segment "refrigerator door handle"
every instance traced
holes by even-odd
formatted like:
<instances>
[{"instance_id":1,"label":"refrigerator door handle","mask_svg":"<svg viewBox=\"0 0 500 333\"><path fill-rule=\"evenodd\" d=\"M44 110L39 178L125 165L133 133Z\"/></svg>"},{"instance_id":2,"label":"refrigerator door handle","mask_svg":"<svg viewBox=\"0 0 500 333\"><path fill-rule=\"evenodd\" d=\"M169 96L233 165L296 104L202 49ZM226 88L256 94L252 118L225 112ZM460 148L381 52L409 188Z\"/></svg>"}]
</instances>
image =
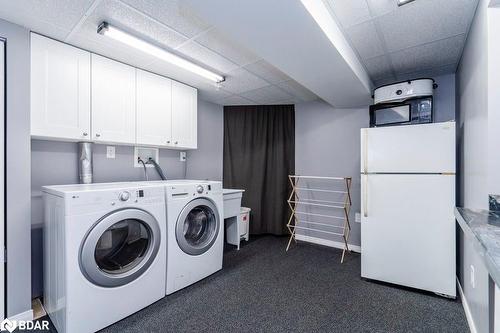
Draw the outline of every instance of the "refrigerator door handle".
<instances>
[{"instance_id":1,"label":"refrigerator door handle","mask_svg":"<svg viewBox=\"0 0 500 333\"><path fill-rule=\"evenodd\" d=\"M367 157L368 151L367 153L368 147L368 131L367 129L363 129L363 171L365 174L368 173L368 164L367 166L368 160L368 155Z\"/></svg>"},{"instance_id":2,"label":"refrigerator door handle","mask_svg":"<svg viewBox=\"0 0 500 333\"><path fill-rule=\"evenodd\" d=\"M363 185L363 211L364 217L368 217L368 213L367 209L368 205L368 176L369 175L365 174L363 176L364 187Z\"/></svg>"}]
</instances>

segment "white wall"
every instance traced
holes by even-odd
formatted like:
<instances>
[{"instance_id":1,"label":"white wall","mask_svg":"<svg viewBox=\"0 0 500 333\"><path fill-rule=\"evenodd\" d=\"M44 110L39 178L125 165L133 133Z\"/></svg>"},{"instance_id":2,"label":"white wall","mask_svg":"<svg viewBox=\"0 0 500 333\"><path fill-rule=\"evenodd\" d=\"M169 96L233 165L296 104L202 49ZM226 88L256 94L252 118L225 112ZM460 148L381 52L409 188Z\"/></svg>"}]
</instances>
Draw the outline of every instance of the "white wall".
<instances>
[{"instance_id":1,"label":"white wall","mask_svg":"<svg viewBox=\"0 0 500 333\"><path fill-rule=\"evenodd\" d=\"M459 185L460 189L459 204L471 208L487 208L488 185L487 187L488 164L488 53L487 1L483 0L479 4L476 13L457 72L457 93L459 114L458 121L459 159L460 176Z\"/></svg>"},{"instance_id":2,"label":"white wall","mask_svg":"<svg viewBox=\"0 0 500 333\"><path fill-rule=\"evenodd\" d=\"M470 208L488 208L488 183L489 179L488 164L489 153L488 130L488 24L487 16L488 1L480 0L476 13L457 72L458 146L459 182L458 186L459 194L458 205ZM489 332L489 276L481 258L478 256L472 240L465 236L459 228L458 237L458 276L470 309L474 324L478 332ZM473 289L471 282L471 272L474 266L476 284Z\"/></svg>"},{"instance_id":3,"label":"white wall","mask_svg":"<svg viewBox=\"0 0 500 333\"><path fill-rule=\"evenodd\" d=\"M7 77L6 122L6 191L7 277L7 316L17 315L31 309L30 272L30 243L30 166L29 162L30 154L30 141L29 137L30 123L30 107L29 103L30 89L29 79L30 72L29 31L22 27L0 20L0 36L6 38L6 73Z\"/></svg>"},{"instance_id":4,"label":"white wall","mask_svg":"<svg viewBox=\"0 0 500 333\"><path fill-rule=\"evenodd\" d=\"M355 222L354 213L359 211L360 203L360 129L368 126L369 121L368 108L352 109L335 109L321 100L296 105L295 110L295 165L296 174L300 175L317 176L352 177L352 192L353 204L350 216L352 232L349 244L360 245L360 224ZM342 239L334 235L330 236L322 233L311 233L307 236L324 238L334 241L341 241Z\"/></svg>"},{"instance_id":5,"label":"white wall","mask_svg":"<svg viewBox=\"0 0 500 333\"><path fill-rule=\"evenodd\" d=\"M488 190L490 194L500 194L500 153L497 148L500 144L500 54L500 8L496 7L490 8L488 10L488 73L492 73L488 77L488 142L489 146L488 167Z\"/></svg>"},{"instance_id":6,"label":"white wall","mask_svg":"<svg viewBox=\"0 0 500 333\"><path fill-rule=\"evenodd\" d=\"M223 173L223 138L224 134L223 121L223 107L215 104L199 100L198 108L201 110L198 115L198 149L190 151L188 153L187 173L186 178L191 179L206 179L222 181Z\"/></svg>"}]
</instances>

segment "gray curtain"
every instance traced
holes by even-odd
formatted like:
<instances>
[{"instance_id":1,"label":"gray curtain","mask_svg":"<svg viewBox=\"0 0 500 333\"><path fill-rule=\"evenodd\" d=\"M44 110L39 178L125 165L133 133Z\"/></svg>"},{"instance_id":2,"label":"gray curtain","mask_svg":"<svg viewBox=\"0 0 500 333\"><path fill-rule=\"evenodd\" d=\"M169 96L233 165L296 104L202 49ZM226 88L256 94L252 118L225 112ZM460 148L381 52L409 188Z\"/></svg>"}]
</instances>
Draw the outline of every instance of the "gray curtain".
<instances>
[{"instance_id":1,"label":"gray curtain","mask_svg":"<svg viewBox=\"0 0 500 333\"><path fill-rule=\"evenodd\" d=\"M223 181L225 188L236 188L245 190L241 204L252 209L250 227L250 234L266 234L283 235L288 234L286 225L290 212L286 201L291 190L288 180L288 174L294 174L295 168L295 114L293 105L267 105L263 106L224 106L224 148Z\"/></svg>"}]
</instances>

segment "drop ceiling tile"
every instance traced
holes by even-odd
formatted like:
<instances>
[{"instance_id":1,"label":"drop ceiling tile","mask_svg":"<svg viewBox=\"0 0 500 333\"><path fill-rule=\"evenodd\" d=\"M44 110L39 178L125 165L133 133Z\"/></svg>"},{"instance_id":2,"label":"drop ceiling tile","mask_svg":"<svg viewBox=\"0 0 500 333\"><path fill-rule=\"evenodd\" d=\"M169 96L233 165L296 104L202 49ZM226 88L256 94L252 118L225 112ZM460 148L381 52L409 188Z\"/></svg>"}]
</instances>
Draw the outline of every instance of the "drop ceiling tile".
<instances>
[{"instance_id":1,"label":"drop ceiling tile","mask_svg":"<svg viewBox=\"0 0 500 333\"><path fill-rule=\"evenodd\" d=\"M373 17L381 16L396 10L398 8L396 0L366 0L372 16Z\"/></svg>"},{"instance_id":2,"label":"drop ceiling tile","mask_svg":"<svg viewBox=\"0 0 500 333\"><path fill-rule=\"evenodd\" d=\"M346 29L346 33L352 44L352 45L357 51L359 55L362 59L366 59L382 55L384 54L384 50L382 46L382 43L377 32L375 25L372 21L368 21Z\"/></svg>"},{"instance_id":3,"label":"drop ceiling tile","mask_svg":"<svg viewBox=\"0 0 500 333\"><path fill-rule=\"evenodd\" d=\"M226 98L232 95L231 93L227 92L222 89L218 89L215 87L204 87L198 89L198 94L201 99L212 102L217 103L222 99Z\"/></svg>"},{"instance_id":4,"label":"drop ceiling tile","mask_svg":"<svg viewBox=\"0 0 500 333\"><path fill-rule=\"evenodd\" d=\"M398 80L399 81L412 79L426 77L431 77L431 78L442 75L447 74L455 73L456 71L457 65L455 64L448 64L450 65L446 65L433 68L426 69L404 74L399 74L397 78Z\"/></svg>"},{"instance_id":5,"label":"drop ceiling tile","mask_svg":"<svg viewBox=\"0 0 500 333\"><path fill-rule=\"evenodd\" d=\"M391 75L388 76L383 78L378 79L373 81L375 89L377 87L379 87L387 84L391 84L396 82L397 81L398 81L395 76L391 74Z\"/></svg>"},{"instance_id":6,"label":"drop ceiling tile","mask_svg":"<svg viewBox=\"0 0 500 333\"><path fill-rule=\"evenodd\" d=\"M394 68L397 73L406 73L418 71L450 64L458 63L465 41L465 35L458 36L423 45L418 46L390 54Z\"/></svg>"},{"instance_id":7,"label":"drop ceiling tile","mask_svg":"<svg viewBox=\"0 0 500 333\"><path fill-rule=\"evenodd\" d=\"M162 0L121 0L130 6L161 22L188 37L192 37L209 28L209 25L206 23L194 13L180 0L170 0L166 1Z\"/></svg>"},{"instance_id":8,"label":"drop ceiling tile","mask_svg":"<svg viewBox=\"0 0 500 333\"><path fill-rule=\"evenodd\" d=\"M78 22L92 2L92 0L60 0L44 1L36 0L10 1L4 0L0 2L0 17L6 20L26 27L45 35L49 35L54 38L62 39Z\"/></svg>"},{"instance_id":9,"label":"drop ceiling tile","mask_svg":"<svg viewBox=\"0 0 500 333\"><path fill-rule=\"evenodd\" d=\"M380 27L380 30L385 39L388 51L391 52L450 37L460 34L466 33L473 16L477 0L458 0L440 1L438 6L434 0L419 0L398 8L399 9L376 19Z\"/></svg>"},{"instance_id":10,"label":"drop ceiling tile","mask_svg":"<svg viewBox=\"0 0 500 333\"><path fill-rule=\"evenodd\" d=\"M216 52L230 60L241 66L257 61L258 57L254 54L248 50L240 46L233 42L222 33L216 30L217 29L213 29L194 39L199 43Z\"/></svg>"},{"instance_id":11,"label":"drop ceiling tile","mask_svg":"<svg viewBox=\"0 0 500 333\"><path fill-rule=\"evenodd\" d=\"M336 18L340 21L341 25L345 28L358 24L365 21L369 20L371 17L369 9L365 0L325 0L329 5L335 14Z\"/></svg>"},{"instance_id":12,"label":"drop ceiling tile","mask_svg":"<svg viewBox=\"0 0 500 333\"><path fill-rule=\"evenodd\" d=\"M219 100L217 104L226 105L224 106L231 105L255 105L256 103L240 96L236 95L233 95L226 98Z\"/></svg>"},{"instance_id":13,"label":"drop ceiling tile","mask_svg":"<svg viewBox=\"0 0 500 333\"><path fill-rule=\"evenodd\" d=\"M242 93L241 96L260 104L269 104L279 102L279 101L291 99L292 97L281 89L273 85L268 86L264 87L254 90Z\"/></svg>"},{"instance_id":14,"label":"drop ceiling tile","mask_svg":"<svg viewBox=\"0 0 500 333\"><path fill-rule=\"evenodd\" d=\"M391 65L390 60L388 55L384 55L373 58L364 61L365 66L371 79L375 81L381 78L387 77L388 76L393 75L393 70Z\"/></svg>"},{"instance_id":15,"label":"drop ceiling tile","mask_svg":"<svg viewBox=\"0 0 500 333\"><path fill-rule=\"evenodd\" d=\"M226 81L221 83L222 89L237 94L248 91L260 88L269 85L267 82L258 77L253 74L242 68L236 70L229 73L226 77Z\"/></svg>"},{"instance_id":16,"label":"drop ceiling tile","mask_svg":"<svg viewBox=\"0 0 500 333\"><path fill-rule=\"evenodd\" d=\"M267 81L273 84L290 80L291 79L287 75L276 68L264 60L260 60L256 62L245 66L245 69Z\"/></svg>"},{"instance_id":17,"label":"drop ceiling tile","mask_svg":"<svg viewBox=\"0 0 500 333\"><path fill-rule=\"evenodd\" d=\"M239 67L239 66L207 48L195 42L189 42L176 50L177 52L190 58L202 66L206 66L210 67L217 72L222 74L227 73Z\"/></svg>"},{"instance_id":18,"label":"drop ceiling tile","mask_svg":"<svg viewBox=\"0 0 500 333\"><path fill-rule=\"evenodd\" d=\"M165 48L174 48L187 40L187 38L176 32L152 20L147 16L116 0L107 0L100 3L86 20L78 31L75 31L73 35L69 38L69 42L72 42L74 38L83 37L96 41L103 41L108 44L110 38L97 34L97 28L100 23L105 21L153 43Z\"/></svg>"},{"instance_id":19,"label":"drop ceiling tile","mask_svg":"<svg viewBox=\"0 0 500 333\"><path fill-rule=\"evenodd\" d=\"M305 102L310 101L317 100L318 98L315 94L310 91L295 81L293 80L289 80L291 81L282 82L277 84L279 87L289 94L297 98L301 101Z\"/></svg>"}]
</instances>

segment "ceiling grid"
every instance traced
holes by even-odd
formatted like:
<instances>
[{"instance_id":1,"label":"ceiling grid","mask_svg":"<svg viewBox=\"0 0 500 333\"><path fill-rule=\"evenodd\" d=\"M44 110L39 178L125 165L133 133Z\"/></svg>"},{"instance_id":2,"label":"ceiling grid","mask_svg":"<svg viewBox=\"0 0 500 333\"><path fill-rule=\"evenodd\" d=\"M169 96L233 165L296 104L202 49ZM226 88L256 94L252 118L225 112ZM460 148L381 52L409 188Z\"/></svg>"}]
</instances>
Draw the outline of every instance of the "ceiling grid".
<instances>
[{"instance_id":1,"label":"ceiling grid","mask_svg":"<svg viewBox=\"0 0 500 333\"><path fill-rule=\"evenodd\" d=\"M238 103L253 104L298 103L318 99L315 94L240 44L229 39L226 35L200 18L181 0L26 0L22 1L2 1L0 8L0 17L28 28L39 33L76 46L185 83L197 87L202 98L219 104ZM452 73L456 70L478 0L417 0L401 7L396 6L396 0L323 0L375 85L416 77ZM103 21L107 21L159 46L185 57L226 77L226 82L216 85L146 54L103 37L96 32L97 25Z\"/></svg>"}]
</instances>

